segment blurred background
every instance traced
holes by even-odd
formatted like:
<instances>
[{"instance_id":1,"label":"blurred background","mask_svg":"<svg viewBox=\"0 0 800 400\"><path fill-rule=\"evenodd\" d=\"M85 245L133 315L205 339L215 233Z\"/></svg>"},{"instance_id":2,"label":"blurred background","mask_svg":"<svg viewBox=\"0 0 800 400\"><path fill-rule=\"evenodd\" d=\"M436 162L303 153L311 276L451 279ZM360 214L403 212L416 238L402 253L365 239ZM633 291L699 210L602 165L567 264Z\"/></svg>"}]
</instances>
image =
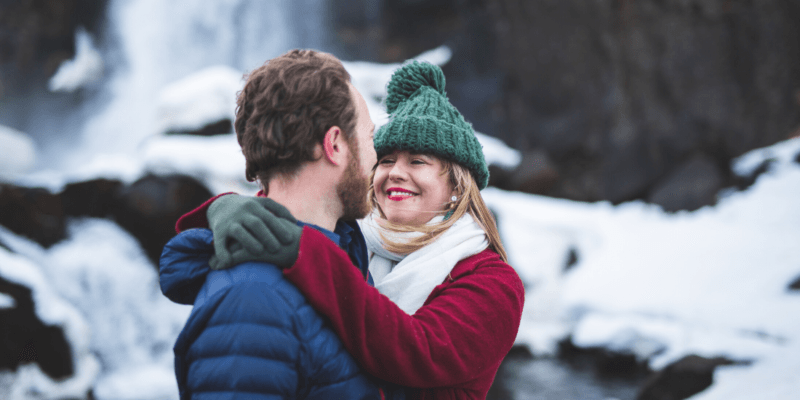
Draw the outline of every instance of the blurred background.
<instances>
[{"instance_id":1,"label":"blurred background","mask_svg":"<svg viewBox=\"0 0 800 400\"><path fill-rule=\"evenodd\" d=\"M316 48L343 59L378 125L386 120L380 104L391 72L407 59L420 58L443 66L450 100L481 135L491 172L490 188L483 194L496 213L515 268L525 281L528 298L520 338L501 369L490 399L593 399L776 398L800 390L800 325L795 323L800 285L800 192L800 2L793 0L185 0L0 0L0 361L0 398L70 398L147 399L178 398L171 369L171 347L189 311L160 297L154 266L178 216L220 191L256 192L244 179L243 162L231 128L234 102L243 74L291 48ZM793 364L769 363L778 354L785 354ZM765 395L768 386L783 390Z\"/></svg>"}]
</instances>

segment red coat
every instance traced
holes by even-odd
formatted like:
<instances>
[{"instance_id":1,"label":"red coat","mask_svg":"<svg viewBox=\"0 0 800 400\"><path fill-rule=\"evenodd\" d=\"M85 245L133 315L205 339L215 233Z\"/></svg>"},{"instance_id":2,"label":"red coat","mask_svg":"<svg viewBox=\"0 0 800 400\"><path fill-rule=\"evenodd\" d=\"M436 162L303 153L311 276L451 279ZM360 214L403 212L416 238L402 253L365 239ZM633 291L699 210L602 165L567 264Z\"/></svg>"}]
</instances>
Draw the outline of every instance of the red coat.
<instances>
[{"instance_id":1,"label":"red coat","mask_svg":"<svg viewBox=\"0 0 800 400\"><path fill-rule=\"evenodd\" d=\"M315 309L328 318L347 349L369 374L401 385L419 388L410 397L418 399L485 399L501 362L514 343L520 323L524 299L524 288L515 270L501 259L497 253L487 249L458 263L445 281L434 289L424 304L413 316L409 316L390 300L365 282L358 269L353 267L346 253L337 247L321 233L305 227L301 239L299 257L295 265L284 271L285 276L296 285Z\"/></svg>"}]
</instances>

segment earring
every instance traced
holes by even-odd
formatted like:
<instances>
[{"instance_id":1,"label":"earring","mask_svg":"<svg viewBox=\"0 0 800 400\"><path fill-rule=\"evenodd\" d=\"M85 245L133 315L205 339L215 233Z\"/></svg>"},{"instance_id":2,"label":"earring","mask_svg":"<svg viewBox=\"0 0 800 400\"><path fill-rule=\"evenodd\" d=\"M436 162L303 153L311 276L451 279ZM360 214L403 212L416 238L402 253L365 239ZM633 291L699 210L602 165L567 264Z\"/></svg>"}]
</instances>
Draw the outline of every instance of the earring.
<instances>
[{"instance_id":1,"label":"earring","mask_svg":"<svg viewBox=\"0 0 800 400\"><path fill-rule=\"evenodd\" d=\"M451 202L455 202L457 199L457 198L455 195L450 198Z\"/></svg>"}]
</instances>

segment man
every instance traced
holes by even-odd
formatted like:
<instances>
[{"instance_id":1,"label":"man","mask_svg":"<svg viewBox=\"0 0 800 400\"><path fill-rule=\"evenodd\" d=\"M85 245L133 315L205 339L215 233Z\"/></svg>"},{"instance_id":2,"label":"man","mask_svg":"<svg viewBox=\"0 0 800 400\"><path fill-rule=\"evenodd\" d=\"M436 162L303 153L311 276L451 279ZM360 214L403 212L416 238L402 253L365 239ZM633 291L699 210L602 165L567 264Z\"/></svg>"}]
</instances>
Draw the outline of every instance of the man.
<instances>
[{"instance_id":1,"label":"man","mask_svg":"<svg viewBox=\"0 0 800 400\"><path fill-rule=\"evenodd\" d=\"M163 293L175 302L195 306L175 345L175 368L181 399L208 398L249 398L360 399L402 396L364 375L334 333L275 265L255 261L243 263L228 269L215 269L231 261L223 243L214 243L218 253L207 263L212 236L208 229L188 229L211 225L217 233L226 229L259 229L257 224L230 225L228 212L244 199L240 196L217 196L179 220L176 229L183 232L166 245L160 264L160 279ZM363 98L350 82L350 78L339 60L328 54L305 50L294 50L270 61L251 73L237 101L235 128L246 162L246 178L251 181L258 180L263 188L259 195L281 204L299 220L296 224L317 229L349 253L354 263L368 280L366 246L358 227L353 220L365 216L369 210L367 203L368 175L376 160L372 139L374 128ZM243 243L272 253L284 243ZM285 217L281 223L295 220L277 207L272 211ZM265 200L262 205L269 208L271 203Z\"/></svg>"}]
</instances>

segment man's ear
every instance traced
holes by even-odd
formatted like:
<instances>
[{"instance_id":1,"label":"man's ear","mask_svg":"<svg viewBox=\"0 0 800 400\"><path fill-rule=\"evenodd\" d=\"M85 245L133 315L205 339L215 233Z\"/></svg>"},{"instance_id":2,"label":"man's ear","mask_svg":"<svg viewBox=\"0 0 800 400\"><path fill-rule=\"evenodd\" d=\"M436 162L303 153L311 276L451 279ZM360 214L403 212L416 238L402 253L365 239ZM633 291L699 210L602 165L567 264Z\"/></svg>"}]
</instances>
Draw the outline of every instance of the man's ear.
<instances>
[{"instance_id":1,"label":"man's ear","mask_svg":"<svg viewBox=\"0 0 800 400\"><path fill-rule=\"evenodd\" d=\"M323 140L323 151L328 161L335 165L339 165L345 157L343 144L344 140L341 130L338 126L332 126L326 133Z\"/></svg>"}]
</instances>

